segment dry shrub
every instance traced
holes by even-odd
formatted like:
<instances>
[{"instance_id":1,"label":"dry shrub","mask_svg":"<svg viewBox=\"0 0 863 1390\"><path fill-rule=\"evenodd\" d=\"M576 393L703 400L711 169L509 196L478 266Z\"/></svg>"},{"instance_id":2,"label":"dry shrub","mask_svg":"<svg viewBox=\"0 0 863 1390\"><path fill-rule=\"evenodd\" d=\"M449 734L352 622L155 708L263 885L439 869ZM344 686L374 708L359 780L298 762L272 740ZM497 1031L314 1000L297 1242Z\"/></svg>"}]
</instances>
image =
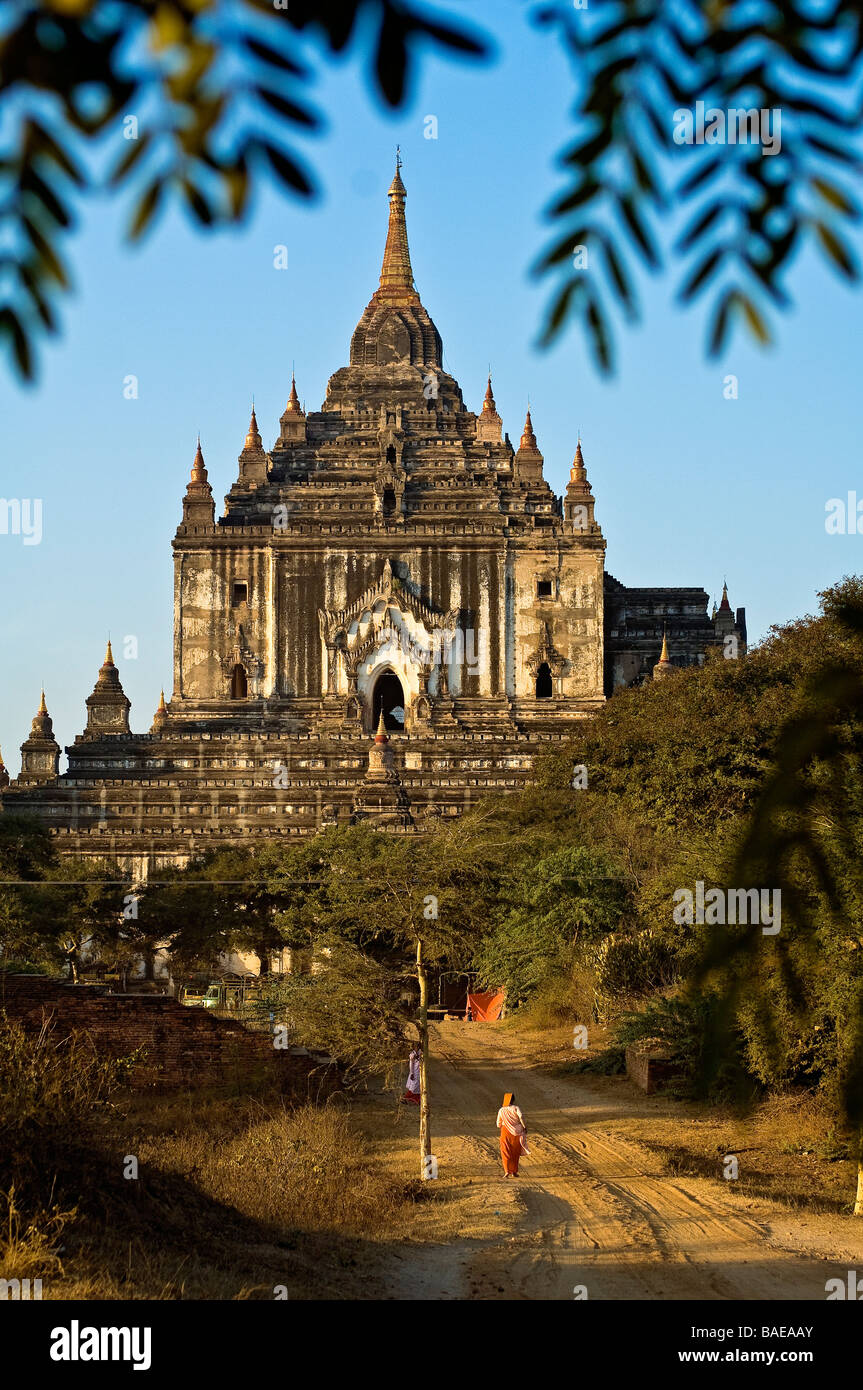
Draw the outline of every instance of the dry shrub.
<instances>
[{"instance_id":1,"label":"dry shrub","mask_svg":"<svg viewBox=\"0 0 863 1390\"><path fill-rule=\"evenodd\" d=\"M27 1277L31 1270L40 1276L58 1267L57 1246L62 1231L77 1215L73 1204L86 1188L88 1171L87 1148L89 1121L117 1084L117 1065L98 1059L86 1038L76 1034L63 1039L46 1021L38 1033L27 1032L19 1022L0 1015L0 1172L4 1186L0 1193L0 1264L6 1277Z\"/></svg>"},{"instance_id":2,"label":"dry shrub","mask_svg":"<svg viewBox=\"0 0 863 1390\"><path fill-rule=\"evenodd\" d=\"M572 966L567 975L563 973L538 989L527 1007L519 1010L519 1018L531 1028L541 1030L577 1023L591 1024L597 1021L597 999L596 974L592 967L579 962Z\"/></svg>"},{"instance_id":3,"label":"dry shrub","mask_svg":"<svg viewBox=\"0 0 863 1390\"><path fill-rule=\"evenodd\" d=\"M362 1139L343 1110L305 1105L293 1110L284 1108L269 1113L259 1106L259 1116L228 1140L196 1128L174 1138L163 1134L151 1155L144 1149L141 1156L162 1168L187 1174L203 1192L266 1225L306 1231L340 1231L347 1234L380 1234L389 1223L396 1220L405 1199L404 1185L380 1170L370 1159Z\"/></svg>"},{"instance_id":4,"label":"dry shrub","mask_svg":"<svg viewBox=\"0 0 863 1390\"><path fill-rule=\"evenodd\" d=\"M59 1242L66 1226L75 1220L77 1209L62 1210L58 1205L36 1211L30 1216L25 1215L17 1205L14 1185L5 1193L0 1193L0 1278L11 1279L44 1278L49 1274L63 1270L58 1251Z\"/></svg>"}]
</instances>

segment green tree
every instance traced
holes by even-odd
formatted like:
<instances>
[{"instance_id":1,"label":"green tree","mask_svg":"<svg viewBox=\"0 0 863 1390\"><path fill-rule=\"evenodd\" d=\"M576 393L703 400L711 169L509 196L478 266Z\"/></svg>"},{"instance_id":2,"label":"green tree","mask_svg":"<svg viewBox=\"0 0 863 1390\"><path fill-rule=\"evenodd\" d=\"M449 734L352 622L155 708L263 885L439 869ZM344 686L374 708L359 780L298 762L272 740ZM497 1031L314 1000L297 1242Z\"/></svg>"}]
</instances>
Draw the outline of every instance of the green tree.
<instances>
[{"instance_id":1,"label":"green tree","mask_svg":"<svg viewBox=\"0 0 863 1390\"><path fill-rule=\"evenodd\" d=\"M309 973L299 972L272 977L266 985L257 1012L261 1021L272 1013L275 1019L286 1023L290 1037L312 1049L337 1057L344 1065L344 1084L381 1075L391 1085L402 1066L405 1040L415 1001L407 968L402 970L391 960L377 960L340 936L318 938L318 968Z\"/></svg>"},{"instance_id":2,"label":"green tree","mask_svg":"<svg viewBox=\"0 0 863 1390\"><path fill-rule=\"evenodd\" d=\"M501 914L492 932L484 939L475 958L482 978L489 987L506 987L509 1004L516 1005L530 999L551 982L565 998L568 982L580 950L599 941L618 925L626 900L625 885L608 860L588 848L580 846L560 849L525 867L511 881L510 909Z\"/></svg>"},{"instance_id":3,"label":"green tree","mask_svg":"<svg viewBox=\"0 0 863 1390\"><path fill-rule=\"evenodd\" d=\"M41 945L50 960L66 968L71 981L78 983L85 959L98 960L106 953L110 957L120 938L123 918L123 889L116 882L116 868L98 862L74 858L62 858L52 870L50 878L39 891L40 909L34 924Z\"/></svg>"},{"instance_id":4,"label":"green tree","mask_svg":"<svg viewBox=\"0 0 863 1390\"><path fill-rule=\"evenodd\" d=\"M430 1176L426 1161L431 1155L428 1020L429 966L466 964L485 925L486 870L483 863L480 827L476 824L444 825L426 835L392 835L361 826L329 829L316 838L310 849L319 883L312 894L301 888L306 940L319 951L340 942L404 977L413 968L419 998L415 1022L421 1051L420 1170L422 1179ZM274 869L269 880L274 891L290 887L286 874L295 872L295 859L283 875ZM390 1015L390 1028L396 1033L398 1012ZM297 930L296 907L290 909L293 928Z\"/></svg>"},{"instance_id":5,"label":"green tree","mask_svg":"<svg viewBox=\"0 0 863 1390\"><path fill-rule=\"evenodd\" d=\"M822 595L823 617L816 626L821 634L832 629L835 639L812 670L802 699L781 727L772 765L730 871L729 881L736 886L766 886L781 893L782 925L779 934L766 939L758 928L713 931L701 965L699 980L720 982L723 1009L707 1071L720 1065L733 1044L734 1027L742 1024L753 1071L770 1081L801 1073L818 1077L830 1092L840 1118L856 1136L858 1179L855 1214L863 1216L863 937L860 930L863 893L863 587L856 577Z\"/></svg>"},{"instance_id":6,"label":"green tree","mask_svg":"<svg viewBox=\"0 0 863 1390\"><path fill-rule=\"evenodd\" d=\"M0 817L0 944L4 963L18 958L35 963L44 962L45 954L36 923L42 907L42 899L36 885L56 867L56 860L50 836L44 823L35 818L4 813Z\"/></svg>"},{"instance_id":7,"label":"green tree","mask_svg":"<svg viewBox=\"0 0 863 1390\"><path fill-rule=\"evenodd\" d=\"M278 897L269 889L261 859L251 849L233 848L208 851L184 868L160 870L157 884L143 890L138 923L148 941L165 943L177 965L189 969L207 969L215 967L220 957L234 951L257 953L262 977L269 974L271 958L285 943L277 918Z\"/></svg>"}]
</instances>

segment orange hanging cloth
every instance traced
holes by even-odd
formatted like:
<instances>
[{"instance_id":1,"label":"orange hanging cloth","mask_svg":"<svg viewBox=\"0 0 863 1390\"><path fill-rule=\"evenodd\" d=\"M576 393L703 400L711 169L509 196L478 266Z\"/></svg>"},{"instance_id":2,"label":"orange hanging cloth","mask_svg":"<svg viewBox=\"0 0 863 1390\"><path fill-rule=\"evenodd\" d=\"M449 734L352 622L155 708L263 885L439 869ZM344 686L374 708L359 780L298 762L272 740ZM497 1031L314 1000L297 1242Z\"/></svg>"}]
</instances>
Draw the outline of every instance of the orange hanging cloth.
<instances>
[{"instance_id":1,"label":"orange hanging cloth","mask_svg":"<svg viewBox=\"0 0 863 1390\"><path fill-rule=\"evenodd\" d=\"M468 993L467 1000L467 1006L471 1014L473 1021L496 1021L500 1019L505 998L505 991L498 991L491 993Z\"/></svg>"}]
</instances>

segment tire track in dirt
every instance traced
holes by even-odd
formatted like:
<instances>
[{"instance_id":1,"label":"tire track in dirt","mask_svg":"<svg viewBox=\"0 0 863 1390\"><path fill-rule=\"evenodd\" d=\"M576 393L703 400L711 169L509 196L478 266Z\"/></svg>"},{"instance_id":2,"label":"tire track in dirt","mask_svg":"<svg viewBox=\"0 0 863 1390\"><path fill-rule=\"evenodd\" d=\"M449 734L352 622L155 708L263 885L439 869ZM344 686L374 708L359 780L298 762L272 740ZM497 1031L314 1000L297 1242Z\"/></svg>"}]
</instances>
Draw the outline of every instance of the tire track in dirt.
<instances>
[{"instance_id":1,"label":"tire track in dirt","mask_svg":"<svg viewBox=\"0 0 863 1390\"><path fill-rule=\"evenodd\" d=\"M602 1128L626 1114L614 1096L598 1099L574 1078L556 1079L536 1070L516 1038L489 1025L446 1023L432 1028L433 1149L446 1176L457 1183L485 1184L489 1201L517 1216L515 1233L479 1247L468 1238L417 1257L416 1291L412 1291L410 1268L402 1268L396 1297L502 1299L573 1299L576 1286L584 1286L590 1299L700 1299L795 1300L824 1298L824 1282L836 1265L822 1257L789 1251L770 1240L764 1225L733 1210L733 1198L704 1179L681 1179L662 1174L659 1159ZM515 1090L528 1124L531 1158L524 1161L518 1180L503 1180L494 1118L505 1090ZM435 1293L435 1260L446 1273Z\"/></svg>"}]
</instances>

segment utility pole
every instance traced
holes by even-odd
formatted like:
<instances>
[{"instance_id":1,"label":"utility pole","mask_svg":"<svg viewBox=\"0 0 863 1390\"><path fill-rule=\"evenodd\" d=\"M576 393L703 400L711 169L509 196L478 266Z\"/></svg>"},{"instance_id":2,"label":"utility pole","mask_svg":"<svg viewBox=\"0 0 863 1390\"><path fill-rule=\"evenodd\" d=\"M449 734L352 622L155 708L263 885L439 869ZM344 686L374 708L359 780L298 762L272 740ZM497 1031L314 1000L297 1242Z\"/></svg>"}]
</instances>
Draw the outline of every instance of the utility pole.
<instances>
[{"instance_id":1,"label":"utility pole","mask_svg":"<svg viewBox=\"0 0 863 1390\"><path fill-rule=\"evenodd\" d=\"M422 954L422 940L418 938L416 959L420 998L418 1029L421 1055L420 1067L420 1175L422 1180L426 1180L431 1176L430 1165L427 1160L431 1155L431 1147L429 1117L428 1072L428 982Z\"/></svg>"}]
</instances>

